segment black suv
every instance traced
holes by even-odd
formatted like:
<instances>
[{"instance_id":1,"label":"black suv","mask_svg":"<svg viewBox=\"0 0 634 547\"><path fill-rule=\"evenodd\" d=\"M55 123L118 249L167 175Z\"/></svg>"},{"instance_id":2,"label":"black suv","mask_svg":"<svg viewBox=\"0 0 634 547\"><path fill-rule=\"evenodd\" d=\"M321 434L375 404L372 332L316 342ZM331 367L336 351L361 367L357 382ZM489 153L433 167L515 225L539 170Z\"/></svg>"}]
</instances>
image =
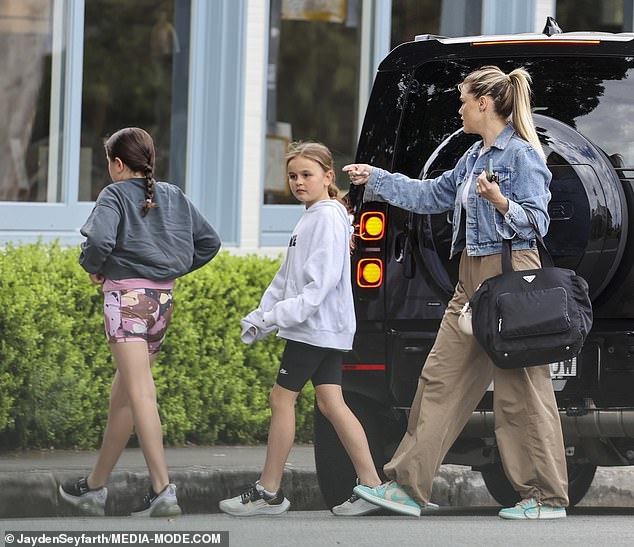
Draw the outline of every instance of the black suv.
<instances>
[{"instance_id":1,"label":"black suv","mask_svg":"<svg viewBox=\"0 0 634 547\"><path fill-rule=\"evenodd\" d=\"M588 281L594 308L594 325L580 355L571 361L550 364L565 436L571 505L578 503L589 488L597 466L634 465L634 34L563 33L551 18L542 34L529 34L451 38L424 35L397 47L385 58L378 69L357 150L356 160L415 177L433 177L452 167L477 137L462 133L457 86L470 71L493 63L506 72L524 66L533 77L534 118L551 173L550 231L544 240L557 265L573 269ZM358 226L357 245L353 255L353 280L358 326L353 350L346 359L343 386L346 400L364 425L378 469L389 460L405 430L407 412L413 398L421 368L434 341L439 322L457 279L458 259L448 260L452 226L447 215L417 215L383 203L362 203L362 189L354 186L349 193ZM493 431L492 390L485 395L444 462L466 465L480 471L491 494L501 505L512 505L518 498L503 472ZM319 485L329 507L347 499L354 483L355 473L330 424L315 410L315 454Z\"/></svg>"}]
</instances>

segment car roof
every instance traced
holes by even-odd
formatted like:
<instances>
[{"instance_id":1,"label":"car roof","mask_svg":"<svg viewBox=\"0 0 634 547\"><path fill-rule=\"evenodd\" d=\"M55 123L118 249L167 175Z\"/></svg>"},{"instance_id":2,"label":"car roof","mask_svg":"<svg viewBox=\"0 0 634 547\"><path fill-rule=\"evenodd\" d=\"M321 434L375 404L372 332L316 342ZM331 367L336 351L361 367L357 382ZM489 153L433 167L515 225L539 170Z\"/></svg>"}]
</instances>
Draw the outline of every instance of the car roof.
<instances>
[{"instance_id":1,"label":"car roof","mask_svg":"<svg viewBox=\"0 0 634 547\"><path fill-rule=\"evenodd\" d=\"M578 31L574 32L558 33L549 35L542 33L525 33L494 35L462 36L463 37L445 37L436 35L426 34L416 35L415 40L417 42L421 41L434 40L444 44L458 44L488 42L507 42L519 40L526 41L557 41L600 40L629 41L634 38L634 32L612 33L606 32L584 31Z\"/></svg>"},{"instance_id":2,"label":"car roof","mask_svg":"<svg viewBox=\"0 0 634 547\"><path fill-rule=\"evenodd\" d=\"M413 69L430 60L452 59L454 60L493 57L512 59L516 57L535 56L555 57L560 56L634 56L634 32L615 33L587 31L589 32L557 32L550 35L543 33L528 33L451 37L445 37L427 34L418 35L415 40L398 45L383 59L378 68L379 72L397 70L401 72Z\"/></svg>"}]
</instances>

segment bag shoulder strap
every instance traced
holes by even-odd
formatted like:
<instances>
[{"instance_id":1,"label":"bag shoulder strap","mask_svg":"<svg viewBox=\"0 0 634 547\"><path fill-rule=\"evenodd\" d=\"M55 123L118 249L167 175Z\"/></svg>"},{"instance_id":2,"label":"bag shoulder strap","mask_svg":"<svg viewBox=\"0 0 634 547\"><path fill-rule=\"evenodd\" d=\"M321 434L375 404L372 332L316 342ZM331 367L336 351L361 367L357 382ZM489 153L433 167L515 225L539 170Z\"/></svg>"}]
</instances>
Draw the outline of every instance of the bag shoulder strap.
<instances>
[{"instance_id":1,"label":"bag shoulder strap","mask_svg":"<svg viewBox=\"0 0 634 547\"><path fill-rule=\"evenodd\" d=\"M538 246L538 250L542 267L554 267L554 262L549 252L546 247L543 239L538 229L534 215L530 210L523 208L530 224L534 230ZM501 257L502 263L502 272L513 271L511 253L511 239L504 239L503 242Z\"/></svg>"}]
</instances>

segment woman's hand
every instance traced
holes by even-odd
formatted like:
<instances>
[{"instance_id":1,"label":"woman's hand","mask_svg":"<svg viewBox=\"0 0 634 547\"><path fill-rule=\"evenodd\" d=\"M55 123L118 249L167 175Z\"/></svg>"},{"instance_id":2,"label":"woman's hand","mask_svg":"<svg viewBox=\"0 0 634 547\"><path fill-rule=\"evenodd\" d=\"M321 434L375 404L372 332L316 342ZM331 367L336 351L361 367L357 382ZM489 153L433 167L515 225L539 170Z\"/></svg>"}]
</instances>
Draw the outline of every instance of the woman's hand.
<instances>
[{"instance_id":1,"label":"woman's hand","mask_svg":"<svg viewBox=\"0 0 634 547\"><path fill-rule=\"evenodd\" d=\"M508 200L502 193L497 182L489 181L486 175L486 171L484 171L476 178L476 194L492 203L501 214L505 215L509 210Z\"/></svg>"},{"instance_id":2,"label":"woman's hand","mask_svg":"<svg viewBox=\"0 0 634 547\"><path fill-rule=\"evenodd\" d=\"M91 282L95 284L102 285L104 284L105 280L104 276L100 274L91 274L93 273L89 274L89 275Z\"/></svg>"},{"instance_id":3,"label":"woman's hand","mask_svg":"<svg viewBox=\"0 0 634 547\"><path fill-rule=\"evenodd\" d=\"M362 185L367 183L373 168L367 164L349 164L344 166L342 170L348 174L350 179L350 182L355 185Z\"/></svg>"}]
</instances>

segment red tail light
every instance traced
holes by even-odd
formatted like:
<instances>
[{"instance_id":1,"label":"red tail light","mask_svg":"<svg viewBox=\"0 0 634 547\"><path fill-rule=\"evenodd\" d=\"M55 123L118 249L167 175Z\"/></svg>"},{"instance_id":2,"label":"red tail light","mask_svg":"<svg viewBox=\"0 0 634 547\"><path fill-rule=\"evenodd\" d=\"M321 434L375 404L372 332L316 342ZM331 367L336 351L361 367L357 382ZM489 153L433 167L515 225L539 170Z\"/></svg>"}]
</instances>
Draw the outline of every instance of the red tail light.
<instances>
[{"instance_id":1,"label":"red tail light","mask_svg":"<svg viewBox=\"0 0 634 547\"><path fill-rule=\"evenodd\" d=\"M383 238L385 231L385 216L383 212L369 211L370 212L365 212L361 215L359 229L359 234L362 240L373 241Z\"/></svg>"},{"instance_id":2,"label":"red tail light","mask_svg":"<svg viewBox=\"0 0 634 547\"><path fill-rule=\"evenodd\" d=\"M544 39L505 39L490 41L481 41L472 43L473 46L505 45L507 44L512 45L527 45L546 44L550 45L554 44L573 45L597 45L601 43L601 40L583 39L556 39L546 38Z\"/></svg>"},{"instance_id":3,"label":"red tail light","mask_svg":"<svg viewBox=\"0 0 634 547\"><path fill-rule=\"evenodd\" d=\"M383 267L383 261L378 258L366 258L359 260L357 266L357 283L359 287L366 288L374 288L378 287L382 284L384 268Z\"/></svg>"},{"instance_id":4,"label":"red tail light","mask_svg":"<svg viewBox=\"0 0 634 547\"><path fill-rule=\"evenodd\" d=\"M385 371L385 364L345 364L345 362L342 366L343 370L354 371L374 372L378 372Z\"/></svg>"}]
</instances>

